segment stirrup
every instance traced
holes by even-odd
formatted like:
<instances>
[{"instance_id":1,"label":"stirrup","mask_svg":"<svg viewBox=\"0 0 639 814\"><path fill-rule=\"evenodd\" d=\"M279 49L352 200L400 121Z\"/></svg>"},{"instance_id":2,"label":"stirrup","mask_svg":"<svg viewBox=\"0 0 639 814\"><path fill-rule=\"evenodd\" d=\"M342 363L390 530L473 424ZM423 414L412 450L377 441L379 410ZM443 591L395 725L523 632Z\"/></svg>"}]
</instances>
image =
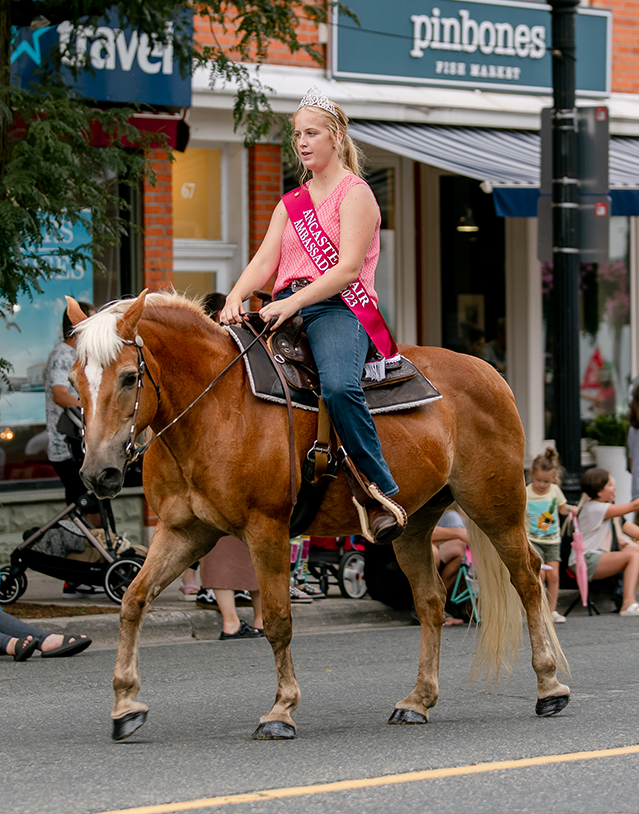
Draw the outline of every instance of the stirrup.
<instances>
[{"instance_id":1,"label":"stirrup","mask_svg":"<svg viewBox=\"0 0 639 814\"><path fill-rule=\"evenodd\" d=\"M374 482L367 484L367 491L372 499L390 511L395 518L399 526L404 530L407 524L407 514L403 507L384 494ZM370 528L366 506L361 504L353 495L352 500L357 510L363 535L365 539L372 543L375 543L374 537Z\"/></svg>"}]
</instances>

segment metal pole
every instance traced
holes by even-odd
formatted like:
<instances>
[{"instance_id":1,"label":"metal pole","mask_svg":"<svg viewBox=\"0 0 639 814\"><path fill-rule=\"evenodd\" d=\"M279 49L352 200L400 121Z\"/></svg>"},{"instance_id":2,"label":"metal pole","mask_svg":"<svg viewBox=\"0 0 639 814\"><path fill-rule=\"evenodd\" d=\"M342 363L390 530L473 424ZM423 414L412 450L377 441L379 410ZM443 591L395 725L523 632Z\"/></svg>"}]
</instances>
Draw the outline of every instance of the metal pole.
<instances>
[{"instance_id":1,"label":"metal pole","mask_svg":"<svg viewBox=\"0 0 639 814\"><path fill-rule=\"evenodd\" d=\"M579 0L549 0L552 10L552 59L553 93L552 161L553 179L552 190L555 342L554 349L555 439L566 474L563 486L569 500L578 498L581 464L580 380L579 375L579 178L579 147L575 103L575 71L576 65L575 22L576 10Z\"/></svg>"}]
</instances>

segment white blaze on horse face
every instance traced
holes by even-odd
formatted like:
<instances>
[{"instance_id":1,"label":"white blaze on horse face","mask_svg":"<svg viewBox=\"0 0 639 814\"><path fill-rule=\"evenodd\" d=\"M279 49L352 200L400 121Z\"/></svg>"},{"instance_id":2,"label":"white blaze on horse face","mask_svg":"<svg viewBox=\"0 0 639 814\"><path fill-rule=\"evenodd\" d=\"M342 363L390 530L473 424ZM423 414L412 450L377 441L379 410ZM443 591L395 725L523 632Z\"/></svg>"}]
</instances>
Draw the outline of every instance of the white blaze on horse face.
<instances>
[{"instance_id":1,"label":"white blaze on horse face","mask_svg":"<svg viewBox=\"0 0 639 814\"><path fill-rule=\"evenodd\" d=\"M85 373L89 386L89 390L92 402L93 412L95 414L97 407L97 401L103 374L103 367L91 358L85 366Z\"/></svg>"}]
</instances>

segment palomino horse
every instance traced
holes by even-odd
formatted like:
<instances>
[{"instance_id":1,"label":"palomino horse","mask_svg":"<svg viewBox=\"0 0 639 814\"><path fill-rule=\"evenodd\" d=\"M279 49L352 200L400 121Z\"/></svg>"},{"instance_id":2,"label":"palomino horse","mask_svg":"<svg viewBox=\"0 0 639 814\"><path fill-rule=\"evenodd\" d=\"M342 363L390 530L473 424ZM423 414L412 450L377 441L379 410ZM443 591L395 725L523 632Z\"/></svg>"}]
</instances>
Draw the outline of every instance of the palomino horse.
<instances>
[{"instance_id":1,"label":"palomino horse","mask_svg":"<svg viewBox=\"0 0 639 814\"><path fill-rule=\"evenodd\" d=\"M482 626L479 661L492 676L518 652L522 628L521 601L526 613L537 683L537 715L546 716L560 711L569 701L570 689L558 682L555 651L561 654L544 602L539 577L540 561L527 542L524 521L526 499L523 474L524 436L511 391L495 370L479 359L441 349L406 346L401 349L436 386L444 398L411 411L377 416L376 421L386 458L400 488L398 499L410 515L406 532L393 543L399 564L409 579L421 625L421 649L417 682L411 693L396 705L390 723L425 723L438 697L439 655L445 593L432 558L431 533L443 511L455 499L470 518L471 546L479 576ZM286 408L258 400L253 395L241 361L147 449L142 473L146 497L159 519L147 559L122 600L119 648L114 675L115 704L112 713L115 740L128 736L144 722L148 707L136 700L140 687L138 648L143 615L157 595L226 534L236 535L249 545L262 596L265 634L273 649L278 679L276 701L253 735L261 739L294 738L293 713L301 699L290 651L292 628L289 595L289 521L292 509ZM69 300L69 315L76 326L78 357L70 377L81 399L86 421L83 479L99 498L114 497L122 486L130 439L149 425L156 434L169 425L238 354L228 333L209 319L198 304L177 294L144 292L135 300L117 301L87 319L73 300ZM358 519L342 472L329 487L319 514L307 533L333 537L359 532ZM312 413L295 409L297 480L305 455L315 439L316 419ZM146 370L139 365L141 339Z\"/></svg>"}]
</instances>

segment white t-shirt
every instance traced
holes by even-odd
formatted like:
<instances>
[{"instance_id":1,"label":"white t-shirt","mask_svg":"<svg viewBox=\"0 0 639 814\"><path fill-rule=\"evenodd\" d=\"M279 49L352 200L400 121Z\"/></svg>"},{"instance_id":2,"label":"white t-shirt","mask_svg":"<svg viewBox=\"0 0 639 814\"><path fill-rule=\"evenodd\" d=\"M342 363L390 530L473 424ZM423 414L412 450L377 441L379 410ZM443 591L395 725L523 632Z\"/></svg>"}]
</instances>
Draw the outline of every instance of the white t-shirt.
<instances>
[{"instance_id":1,"label":"white t-shirt","mask_svg":"<svg viewBox=\"0 0 639 814\"><path fill-rule=\"evenodd\" d=\"M583 535L584 549L585 553L600 551L610 551L612 540L611 521L605 519L606 512L612 504L593 500L589 500L581 509L578 516L579 529ZM574 565L576 561L574 551L572 551L569 560L569 566Z\"/></svg>"}]
</instances>

